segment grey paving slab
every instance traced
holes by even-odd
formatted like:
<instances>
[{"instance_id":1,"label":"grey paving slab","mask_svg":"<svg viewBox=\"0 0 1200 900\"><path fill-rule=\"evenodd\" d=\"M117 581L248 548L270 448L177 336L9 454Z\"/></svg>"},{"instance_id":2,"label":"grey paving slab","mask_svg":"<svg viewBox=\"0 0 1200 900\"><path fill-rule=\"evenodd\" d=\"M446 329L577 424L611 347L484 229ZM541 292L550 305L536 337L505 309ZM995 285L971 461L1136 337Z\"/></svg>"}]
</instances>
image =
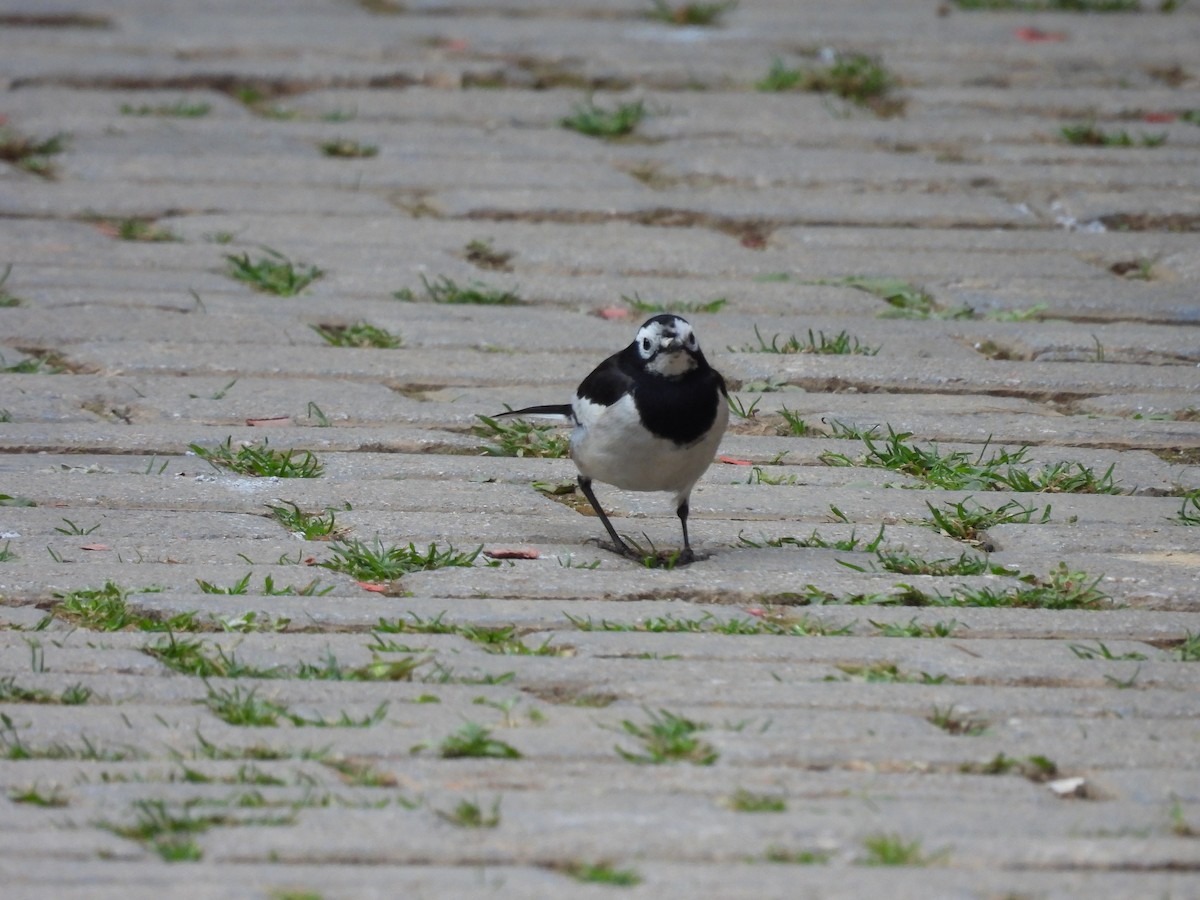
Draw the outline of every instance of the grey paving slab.
<instances>
[{"instance_id":1,"label":"grey paving slab","mask_svg":"<svg viewBox=\"0 0 1200 900\"><path fill-rule=\"evenodd\" d=\"M976 12L912 0L837 5L766 0L730 8L712 29L649 21L635 4L514 0L390 3L113 0L99 11L0 4L0 121L8 134L64 138L48 177L0 162L0 370L0 430L0 871L5 897L645 897L1189 897L1197 894L1200 785L1196 756L1200 458L1197 254L1196 9L1110 14ZM604 550L598 521L570 493L570 460L486 455L477 417L513 405L560 402L659 305L688 314L740 411L691 500L692 566L652 569ZM894 75L890 117L830 94L756 91L772 62L816 68L841 54L867 53ZM1057 464L1114 478L1116 493L999 491L932 478L924 466L954 454L977 465L1004 449L1032 472ZM254 477L217 470L194 453L223 444L313 451L325 466L317 479ZM680 540L669 498L597 488L619 530L668 551ZM231 279L226 256L268 249L325 272L295 297L277 297ZM381 574L321 567L356 542L377 552L480 550L472 565ZM627 138L598 140L561 127L560 119L589 96L605 106L641 100L649 114ZM428 302L421 278L513 288L524 303L489 307ZM690 731L702 761L635 762L655 722ZM310 326L364 322L400 336L397 349L329 347ZM275 504L337 519L328 540L303 540L270 514ZM902 439L924 461L870 466L869 445L844 429ZM1130 136L1135 146L1074 146L1060 129L1080 121ZM761 352L811 333L870 353ZM174 241L121 240L120 223L134 216L171 231ZM320 145L335 139L374 147L373 156L329 158ZM629 874L626 888L581 880L586 864ZM473 728L483 755L456 758L449 740ZM881 842L910 853L907 866L871 865ZM877 294L891 290L933 305L905 314ZM994 515L961 533L933 516ZM472 803L491 827L463 827Z\"/></svg>"}]
</instances>

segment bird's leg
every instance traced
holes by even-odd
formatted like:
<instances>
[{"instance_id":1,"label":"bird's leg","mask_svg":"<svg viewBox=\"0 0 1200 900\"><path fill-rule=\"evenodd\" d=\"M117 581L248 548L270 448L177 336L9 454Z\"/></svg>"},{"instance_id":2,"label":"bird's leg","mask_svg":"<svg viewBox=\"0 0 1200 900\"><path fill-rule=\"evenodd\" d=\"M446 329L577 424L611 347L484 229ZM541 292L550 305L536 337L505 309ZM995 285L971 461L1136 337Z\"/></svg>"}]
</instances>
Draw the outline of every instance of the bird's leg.
<instances>
[{"instance_id":1,"label":"bird's leg","mask_svg":"<svg viewBox=\"0 0 1200 900\"><path fill-rule=\"evenodd\" d=\"M690 545L688 533L687 521L689 513L689 502L687 497L677 506L677 514L681 522L684 544L684 548L679 557L679 562L689 563L695 560L695 556Z\"/></svg>"},{"instance_id":2,"label":"bird's leg","mask_svg":"<svg viewBox=\"0 0 1200 900\"><path fill-rule=\"evenodd\" d=\"M578 480L579 487L597 514L619 552L628 557L634 557L638 556L619 536L597 500L592 488L592 479L579 475Z\"/></svg>"}]
</instances>

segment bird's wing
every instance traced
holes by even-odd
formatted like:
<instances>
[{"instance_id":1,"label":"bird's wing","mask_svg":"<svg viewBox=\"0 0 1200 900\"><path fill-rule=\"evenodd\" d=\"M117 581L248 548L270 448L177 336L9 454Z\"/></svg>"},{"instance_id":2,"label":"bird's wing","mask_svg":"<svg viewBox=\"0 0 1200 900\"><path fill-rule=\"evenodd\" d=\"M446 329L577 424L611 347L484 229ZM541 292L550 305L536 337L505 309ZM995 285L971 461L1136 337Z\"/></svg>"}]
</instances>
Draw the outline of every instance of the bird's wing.
<instances>
[{"instance_id":1,"label":"bird's wing","mask_svg":"<svg viewBox=\"0 0 1200 900\"><path fill-rule=\"evenodd\" d=\"M578 397L591 403L606 407L614 405L632 388L634 381L633 373L638 365L629 359L630 347L625 350L609 357L592 371L582 382L577 391ZM636 357L636 347L631 344L632 352Z\"/></svg>"}]
</instances>

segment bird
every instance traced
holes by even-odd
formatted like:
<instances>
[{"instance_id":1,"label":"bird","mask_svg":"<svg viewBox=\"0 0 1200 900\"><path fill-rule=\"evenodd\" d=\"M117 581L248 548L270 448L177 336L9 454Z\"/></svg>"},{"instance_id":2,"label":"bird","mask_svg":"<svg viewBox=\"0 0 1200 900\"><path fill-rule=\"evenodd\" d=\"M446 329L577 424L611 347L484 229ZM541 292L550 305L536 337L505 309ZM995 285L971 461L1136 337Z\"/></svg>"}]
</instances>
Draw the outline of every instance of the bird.
<instances>
[{"instance_id":1,"label":"bird","mask_svg":"<svg viewBox=\"0 0 1200 900\"><path fill-rule=\"evenodd\" d=\"M690 322L675 314L657 314L640 326L631 344L604 360L581 382L570 404L544 405L506 411L496 416L555 418L575 424L570 440L570 454L578 470L577 484L606 529L618 553L637 560L643 558L620 537L598 501L592 485L595 480L624 490L672 493L683 536L683 547L676 561L686 563L696 560L688 535L689 500L692 489L712 461L729 422L728 393L724 379L706 360Z\"/></svg>"}]
</instances>

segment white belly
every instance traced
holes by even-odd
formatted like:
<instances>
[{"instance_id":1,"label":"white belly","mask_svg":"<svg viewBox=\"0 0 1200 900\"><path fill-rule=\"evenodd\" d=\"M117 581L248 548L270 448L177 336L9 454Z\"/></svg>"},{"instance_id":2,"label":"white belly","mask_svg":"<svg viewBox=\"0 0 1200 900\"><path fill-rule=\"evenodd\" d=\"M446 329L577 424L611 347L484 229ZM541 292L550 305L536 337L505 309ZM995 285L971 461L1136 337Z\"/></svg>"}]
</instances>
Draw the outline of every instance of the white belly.
<instances>
[{"instance_id":1,"label":"white belly","mask_svg":"<svg viewBox=\"0 0 1200 900\"><path fill-rule=\"evenodd\" d=\"M696 443L685 446L676 445L673 441L652 435L642 427L632 398L626 396L609 408L576 397L573 405L578 424L571 437L571 455L582 475L623 489L638 491L670 491L682 502L712 461L728 421L728 408L720 394L714 427Z\"/></svg>"}]
</instances>

